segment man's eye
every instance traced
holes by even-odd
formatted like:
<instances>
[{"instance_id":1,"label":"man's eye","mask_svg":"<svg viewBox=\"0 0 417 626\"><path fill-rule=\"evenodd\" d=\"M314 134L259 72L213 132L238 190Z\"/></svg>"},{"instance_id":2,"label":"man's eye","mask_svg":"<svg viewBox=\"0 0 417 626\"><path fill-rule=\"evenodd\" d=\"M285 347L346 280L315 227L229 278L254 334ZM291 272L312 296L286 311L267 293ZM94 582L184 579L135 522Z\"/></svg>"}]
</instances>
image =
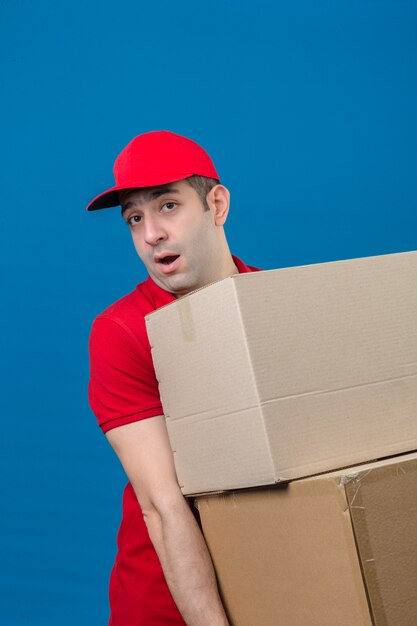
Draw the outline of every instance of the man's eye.
<instances>
[{"instance_id":1,"label":"man's eye","mask_svg":"<svg viewBox=\"0 0 417 626\"><path fill-rule=\"evenodd\" d=\"M176 206L176 203L174 202L167 202L163 204L162 209L169 212L169 211L173 210Z\"/></svg>"},{"instance_id":2,"label":"man's eye","mask_svg":"<svg viewBox=\"0 0 417 626\"><path fill-rule=\"evenodd\" d=\"M127 221L127 222L129 226L133 226L141 221L141 216L137 215L132 215Z\"/></svg>"}]
</instances>

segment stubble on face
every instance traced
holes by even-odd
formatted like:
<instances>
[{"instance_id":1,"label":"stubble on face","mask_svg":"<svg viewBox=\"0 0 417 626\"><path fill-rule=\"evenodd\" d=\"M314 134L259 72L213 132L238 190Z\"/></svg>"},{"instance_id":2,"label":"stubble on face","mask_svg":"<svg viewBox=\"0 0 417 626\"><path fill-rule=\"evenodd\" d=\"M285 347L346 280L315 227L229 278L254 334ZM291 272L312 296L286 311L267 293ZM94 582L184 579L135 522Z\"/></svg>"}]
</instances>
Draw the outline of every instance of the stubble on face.
<instances>
[{"instance_id":1,"label":"stubble on face","mask_svg":"<svg viewBox=\"0 0 417 626\"><path fill-rule=\"evenodd\" d=\"M165 188L159 188L157 199L152 197L153 189L133 191L124 195L121 200L127 208L126 217L132 214L131 207L138 207L144 220L152 218L156 220L160 229L160 239L151 242L149 238L144 237L145 228L140 224L131 229L133 241L137 252L155 283L165 290L179 297L219 279L218 272L221 265L221 253L218 229L215 225L211 211L205 211L197 192L182 180L166 187L175 187L176 193L160 193ZM165 273L160 263L155 262L155 258L166 253L179 255L174 271ZM172 212L165 214L161 208L167 200L177 201L178 205Z\"/></svg>"}]
</instances>

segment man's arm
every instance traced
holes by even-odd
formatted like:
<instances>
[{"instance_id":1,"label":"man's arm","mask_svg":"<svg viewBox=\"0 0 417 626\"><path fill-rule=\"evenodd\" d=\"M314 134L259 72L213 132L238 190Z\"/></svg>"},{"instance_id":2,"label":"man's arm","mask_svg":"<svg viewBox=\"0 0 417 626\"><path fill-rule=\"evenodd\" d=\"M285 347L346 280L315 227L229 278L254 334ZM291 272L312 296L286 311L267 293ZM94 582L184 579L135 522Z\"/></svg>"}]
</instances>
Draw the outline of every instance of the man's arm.
<instances>
[{"instance_id":1,"label":"man's arm","mask_svg":"<svg viewBox=\"0 0 417 626\"><path fill-rule=\"evenodd\" d=\"M219 596L213 566L203 537L191 511L178 485L172 453L169 442L164 416L157 416L113 429L107 432L106 436L119 458L132 485L142 510L150 537L160 560L168 586L182 616L188 626L229 626Z\"/></svg>"}]
</instances>

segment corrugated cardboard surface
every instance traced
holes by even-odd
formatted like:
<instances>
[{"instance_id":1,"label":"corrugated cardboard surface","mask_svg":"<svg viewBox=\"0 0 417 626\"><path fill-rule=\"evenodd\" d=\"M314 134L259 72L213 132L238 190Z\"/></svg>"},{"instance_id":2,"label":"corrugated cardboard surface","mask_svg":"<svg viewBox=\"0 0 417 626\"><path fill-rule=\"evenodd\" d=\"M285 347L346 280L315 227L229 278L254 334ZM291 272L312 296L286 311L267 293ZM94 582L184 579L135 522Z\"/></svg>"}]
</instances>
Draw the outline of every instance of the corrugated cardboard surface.
<instances>
[{"instance_id":1,"label":"corrugated cardboard surface","mask_svg":"<svg viewBox=\"0 0 417 626\"><path fill-rule=\"evenodd\" d=\"M189 295L147 317L148 331L180 484L185 494L271 484L407 451L417 448L417 254L413 252L232 276Z\"/></svg>"},{"instance_id":2,"label":"corrugated cardboard surface","mask_svg":"<svg viewBox=\"0 0 417 626\"><path fill-rule=\"evenodd\" d=\"M376 626L413 626L417 624L417 458L395 462L368 471L363 470L346 482L346 490L360 558L375 621Z\"/></svg>"},{"instance_id":3,"label":"corrugated cardboard surface","mask_svg":"<svg viewBox=\"0 0 417 626\"><path fill-rule=\"evenodd\" d=\"M199 498L199 506L204 532L215 566L224 602L233 626L373 626L415 626L417 622L417 453L340 472L295 481L286 486L250 491L243 491Z\"/></svg>"}]
</instances>

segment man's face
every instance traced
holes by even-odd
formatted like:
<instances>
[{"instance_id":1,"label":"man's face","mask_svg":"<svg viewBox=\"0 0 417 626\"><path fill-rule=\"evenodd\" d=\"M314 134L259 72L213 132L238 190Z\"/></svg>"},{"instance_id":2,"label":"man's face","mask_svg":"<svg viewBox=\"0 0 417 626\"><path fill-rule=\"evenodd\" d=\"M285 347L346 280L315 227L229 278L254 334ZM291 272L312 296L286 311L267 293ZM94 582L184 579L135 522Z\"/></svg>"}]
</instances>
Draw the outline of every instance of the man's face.
<instances>
[{"instance_id":1,"label":"man's face","mask_svg":"<svg viewBox=\"0 0 417 626\"><path fill-rule=\"evenodd\" d=\"M122 194L122 214L130 229L136 250L156 284L177 296L183 295L222 277L217 274L222 261L222 251L219 234L212 211L205 211L197 192L185 181L178 181L164 186L135 190Z\"/></svg>"}]
</instances>

